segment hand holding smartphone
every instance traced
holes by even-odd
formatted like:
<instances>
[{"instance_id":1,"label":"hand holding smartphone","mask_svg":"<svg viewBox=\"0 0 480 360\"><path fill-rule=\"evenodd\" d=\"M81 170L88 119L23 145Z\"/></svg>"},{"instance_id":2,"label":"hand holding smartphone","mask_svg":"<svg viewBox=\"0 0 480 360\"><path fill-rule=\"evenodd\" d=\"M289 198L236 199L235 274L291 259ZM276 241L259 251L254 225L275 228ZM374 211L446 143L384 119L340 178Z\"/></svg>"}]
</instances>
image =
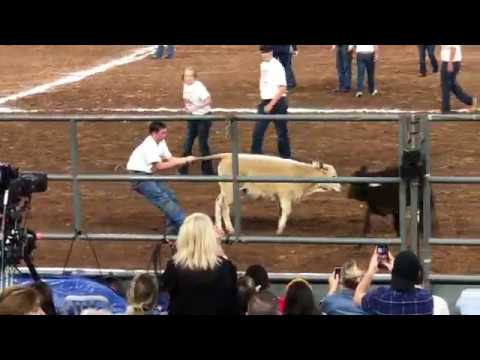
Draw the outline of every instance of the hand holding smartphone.
<instances>
[{"instance_id":1,"label":"hand holding smartphone","mask_svg":"<svg viewBox=\"0 0 480 360\"><path fill-rule=\"evenodd\" d=\"M340 267L336 267L334 271L334 275L336 279L337 278L339 280L340 280L342 271L342 268Z\"/></svg>"},{"instance_id":2,"label":"hand holding smartphone","mask_svg":"<svg viewBox=\"0 0 480 360\"><path fill-rule=\"evenodd\" d=\"M383 244L377 246L377 253L378 263L379 267L385 268L385 264L384 266L383 263L387 263L389 260L389 252L388 245L384 244Z\"/></svg>"}]
</instances>

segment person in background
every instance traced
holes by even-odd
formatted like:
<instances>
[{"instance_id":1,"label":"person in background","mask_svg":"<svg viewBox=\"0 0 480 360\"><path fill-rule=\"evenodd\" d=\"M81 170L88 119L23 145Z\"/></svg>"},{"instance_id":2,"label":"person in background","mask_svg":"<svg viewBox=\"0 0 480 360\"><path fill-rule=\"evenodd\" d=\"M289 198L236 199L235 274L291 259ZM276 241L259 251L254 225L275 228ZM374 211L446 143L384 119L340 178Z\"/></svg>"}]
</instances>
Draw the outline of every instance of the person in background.
<instances>
[{"instance_id":1,"label":"person in background","mask_svg":"<svg viewBox=\"0 0 480 360\"><path fill-rule=\"evenodd\" d=\"M363 92L364 84L365 73L367 73L368 87L369 93L373 96L377 95L378 91L375 86L375 72L376 64L379 58L379 49L378 45L349 45L349 51L356 51L357 67L357 91L355 96L358 98L363 96Z\"/></svg>"},{"instance_id":2,"label":"person in background","mask_svg":"<svg viewBox=\"0 0 480 360\"><path fill-rule=\"evenodd\" d=\"M127 315L151 315L156 314L158 299L159 288L156 279L152 276L146 273L135 275L130 285L127 295L128 304L127 311Z\"/></svg>"},{"instance_id":3,"label":"person in background","mask_svg":"<svg viewBox=\"0 0 480 360\"><path fill-rule=\"evenodd\" d=\"M238 279L238 289L239 307L239 311L241 315L247 314L246 313L248 309L248 304L251 297L256 293L255 284L254 280L248 276L243 276Z\"/></svg>"},{"instance_id":4,"label":"person in background","mask_svg":"<svg viewBox=\"0 0 480 360\"><path fill-rule=\"evenodd\" d=\"M354 303L353 298L356 288L364 273L364 271L359 268L355 260L350 260L344 264L342 273L339 278L334 272L329 278L329 290L328 294L322 303L320 308L321 312L330 315L367 315L359 306ZM337 292L340 282L343 286L341 290Z\"/></svg>"},{"instance_id":5,"label":"person in background","mask_svg":"<svg viewBox=\"0 0 480 360\"><path fill-rule=\"evenodd\" d=\"M248 303L248 310L246 315L280 315L278 308L278 300L276 296L268 290L264 290L257 293L253 294Z\"/></svg>"},{"instance_id":6,"label":"person in background","mask_svg":"<svg viewBox=\"0 0 480 360\"><path fill-rule=\"evenodd\" d=\"M427 74L426 57L427 52L428 54L432 68L432 72L435 73L433 74L438 73L438 62L435 55L435 45L418 45L419 59L419 68L420 66L419 75L421 77L426 77Z\"/></svg>"},{"instance_id":7,"label":"person in background","mask_svg":"<svg viewBox=\"0 0 480 360\"><path fill-rule=\"evenodd\" d=\"M287 84L287 89L290 90L296 87L296 80L295 75L293 69L293 56L298 55L298 49L296 45L273 45L273 57L279 61L285 69Z\"/></svg>"},{"instance_id":8,"label":"person in background","mask_svg":"<svg viewBox=\"0 0 480 360\"><path fill-rule=\"evenodd\" d=\"M209 92L202 82L198 80L196 70L191 67L187 67L184 72L183 77L184 84L183 89L184 110L189 114L202 116L211 114L211 97ZM192 150L194 142L197 137L201 156L207 156L211 154L208 142L210 129L212 124L211 120L189 120L187 123L187 133L183 147L183 158L192 155ZM215 175L212 165L212 161L201 161L202 175ZM188 164L181 166L178 172L181 176L188 174Z\"/></svg>"},{"instance_id":9,"label":"person in background","mask_svg":"<svg viewBox=\"0 0 480 360\"><path fill-rule=\"evenodd\" d=\"M270 286L271 286L269 278L268 273L265 268L261 265L256 264L248 267L245 273L246 276L248 276L253 279L256 291L257 292L259 292L265 290L270 290Z\"/></svg>"},{"instance_id":10,"label":"person in background","mask_svg":"<svg viewBox=\"0 0 480 360\"><path fill-rule=\"evenodd\" d=\"M260 92L261 102L258 106L258 114L263 115L284 115L288 114L287 90L287 84L285 70L279 61L273 57L273 46L269 45L261 45L260 50L262 61L260 68ZM277 143L279 156L283 158L291 158L290 142L288 133L287 120L273 120L277 134ZM263 154L263 145L265 133L269 125L271 120L262 120L256 121L252 136L251 151L252 154Z\"/></svg>"},{"instance_id":11,"label":"person in background","mask_svg":"<svg viewBox=\"0 0 480 360\"><path fill-rule=\"evenodd\" d=\"M197 213L191 215L186 218L180 230L176 246L177 250L172 260L168 262L162 277L163 287L170 294L169 315L230 315L238 314L238 299L237 270L235 266L225 255L218 238L219 237L209 216Z\"/></svg>"},{"instance_id":12,"label":"person in background","mask_svg":"<svg viewBox=\"0 0 480 360\"><path fill-rule=\"evenodd\" d=\"M477 105L477 98L465 93L457 81L457 77L460 71L463 58L462 53L461 45L441 45L441 79L442 101L441 109L442 113L446 114L451 112L450 97L450 93L453 93L459 101L471 107L469 112L475 112Z\"/></svg>"},{"instance_id":13,"label":"person in background","mask_svg":"<svg viewBox=\"0 0 480 360\"><path fill-rule=\"evenodd\" d=\"M45 315L45 313L42 309L41 304L41 295L36 289L30 286L13 286L3 291L0 295L0 315Z\"/></svg>"},{"instance_id":14,"label":"person in background","mask_svg":"<svg viewBox=\"0 0 480 360\"><path fill-rule=\"evenodd\" d=\"M318 315L319 313L317 308L315 304L315 301L311 285L304 279L299 278L295 279L288 284L286 290L284 310L283 311L283 315Z\"/></svg>"},{"instance_id":15,"label":"person in background","mask_svg":"<svg viewBox=\"0 0 480 360\"><path fill-rule=\"evenodd\" d=\"M165 59L173 59L173 58L175 54L175 45L157 45L156 51L155 52L152 56L152 58L156 59L160 59L164 58L164 53L166 53Z\"/></svg>"},{"instance_id":16,"label":"person in background","mask_svg":"<svg viewBox=\"0 0 480 360\"><path fill-rule=\"evenodd\" d=\"M334 91L343 93L351 91L352 67L352 56L353 48L349 47L349 45L332 45L332 51L335 51L336 55L336 64L338 80L338 88Z\"/></svg>"}]
</instances>

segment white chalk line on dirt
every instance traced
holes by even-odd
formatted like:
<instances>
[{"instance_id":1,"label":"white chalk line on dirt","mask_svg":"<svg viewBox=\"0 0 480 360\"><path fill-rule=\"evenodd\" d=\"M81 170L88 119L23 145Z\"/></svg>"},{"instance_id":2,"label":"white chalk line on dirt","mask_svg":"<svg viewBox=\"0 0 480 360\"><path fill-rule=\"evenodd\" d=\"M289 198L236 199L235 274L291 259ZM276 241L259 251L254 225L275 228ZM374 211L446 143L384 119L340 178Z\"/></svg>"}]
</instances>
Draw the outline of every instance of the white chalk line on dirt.
<instances>
[{"instance_id":1,"label":"white chalk line on dirt","mask_svg":"<svg viewBox=\"0 0 480 360\"><path fill-rule=\"evenodd\" d=\"M397 114L414 113L423 113L427 112L432 113L439 113L439 110L418 110L414 111L395 109L387 109L383 108L379 109L371 109L367 108L361 109L347 109L325 108L289 108L288 110L289 114L317 114L340 113L393 113ZM177 108L160 107L158 108L110 108L96 109L91 111L121 112L130 113L142 113L146 112L159 113L165 112L166 113L183 113L183 109ZM256 114L258 109L251 108L212 108L212 113L251 113ZM469 110L465 109L466 110L459 110L456 112L466 112Z\"/></svg>"},{"instance_id":2,"label":"white chalk line on dirt","mask_svg":"<svg viewBox=\"0 0 480 360\"><path fill-rule=\"evenodd\" d=\"M180 108L170 108L166 107L152 108L93 108L89 109L81 108L77 108L65 110L59 109L45 111L37 109L25 110L13 108L0 107L0 113L65 113L65 111L79 113L160 113L186 113ZM289 114L322 114L341 113L349 114L362 113L366 114L370 113L375 114L406 114L429 113L440 113L440 110L413 110L387 109L383 108L379 109L366 108L362 109L347 109L325 108L289 108ZM212 113L223 113L256 114L257 110L253 108L213 108ZM469 109L458 109L455 113L468 113Z\"/></svg>"},{"instance_id":3,"label":"white chalk line on dirt","mask_svg":"<svg viewBox=\"0 0 480 360\"><path fill-rule=\"evenodd\" d=\"M150 46L145 48L137 49L130 54L119 58L114 59L106 63L95 66L91 68L67 74L66 76L51 82L42 85L36 86L28 90L23 91L4 97L0 98L0 105L26 97L50 91L57 87L81 81L87 78L109 70L119 66L138 61L143 59L154 52L156 46ZM35 111L27 111L31 113ZM3 113L3 108L0 109Z\"/></svg>"}]
</instances>

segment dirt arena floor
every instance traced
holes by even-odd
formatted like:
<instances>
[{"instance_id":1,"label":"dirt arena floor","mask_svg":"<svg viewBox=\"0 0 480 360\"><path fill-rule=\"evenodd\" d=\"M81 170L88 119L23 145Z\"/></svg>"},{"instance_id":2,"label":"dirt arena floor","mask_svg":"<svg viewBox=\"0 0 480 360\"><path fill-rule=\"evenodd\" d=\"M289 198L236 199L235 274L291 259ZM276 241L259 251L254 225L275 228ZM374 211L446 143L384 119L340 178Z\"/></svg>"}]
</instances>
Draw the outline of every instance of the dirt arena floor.
<instances>
[{"instance_id":1,"label":"dirt arena floor","mask_svg":"<svg viewBox=\"0 0 480 360\"><path fill-rule=\"evenodd\" d=\"M181 108L181 72L187 65L194 65L198 70L200 79L208 86L216 108L254 108L258 101L259 56L255 46L178 46L176 59L159 61L149 58L118 67L75 83L1 105L13 109L68 113L101 113L140 108ZM299 87L289 94L289 105L293 108L434 110L440 107L439 75L417 78L417 46L382 46L377 71L378 97L353 98L353 94L335 94L336 80L334 57L327 46L302 46L294 65ZM302 161L320 160L335 166L340 176L349 176L364 164L376 171L397 162L397 125L392 123L291 123L289 127L294 157ZM139 46L0 46L0 96L7 96L57 79L71 72L89 68L128 54ZM101 183L82 183L83 232L158 233L163 227L163 216L125 184ZM68 124L0 123L0 160L27 170L40 170L58 174L68 173L70 168ZM243 245L226 246L226 251L241 270L253 263L263 263L270 271L326 272L353 256L366 266L371 247L333 246ZM287 226L285 235L314 236L361 236L365 209L360 203L347 199L348 185L342 193L317 195L296 206ZM112 173L118 164L125 165L131 152L145 137L147 124L120 122L79 124L80 167L82 173ZM434 175L478 176L480 172L478 139L480 128L476 123L441 123L432 125L432 155ZM480 238L480 194L478 186L435 186L440 227L436 237ZM40 232L70 232L72 228L71 185L66 183L50 182L48 192L35 195L29 226ZM154 243L93 242L101 267L135 269L147 267ZM480 273L480 249L463 247L435 247L433 251L433 270L437 273ZM218 184L201 184L171 183L186 213L204 212L213 216L214 201L218 193ZM273 235L276 229L277 209L274 203L245 201L242 207L244 233L248 235ZM458 80L468 92L480 96L480 48L464 47L464 68ZM40 266L64 266L71 242L42 241L36 253L36 264ZM68 267L97 267L95 258L87 243L75 243ZM229 144L225 136L225 123L214 123L210 141L213 152L229 152ZM169 123L169 146L174 154L180 154L185 128L182 122ZM378 218L371 235L377 237L394 237L388 222ZM248 152L253 124L241 123L241 150ZM270 127L265 146L266 153L276 154L276 136ZM453 99L453 107L459 109L463 106ZM191 173L198 174L198 166L194 166ZM169 257L165 248L163 261Z\"/></svg>"}]
</instances>

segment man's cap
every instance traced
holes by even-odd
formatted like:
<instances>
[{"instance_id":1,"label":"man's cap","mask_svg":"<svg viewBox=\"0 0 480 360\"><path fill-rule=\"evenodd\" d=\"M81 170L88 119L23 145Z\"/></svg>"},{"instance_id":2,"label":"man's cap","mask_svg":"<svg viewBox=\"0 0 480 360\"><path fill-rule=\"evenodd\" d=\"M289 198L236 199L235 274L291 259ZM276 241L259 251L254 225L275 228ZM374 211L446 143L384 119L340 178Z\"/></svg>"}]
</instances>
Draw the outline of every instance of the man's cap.
<instances>
[{"instance_id":1,"label":"man's cap","mask_svg":"<svg viewBox=\"0 0 480 360\"><path fill-rule=\"evenodd\" d=\"M392 272L392 276L391 285L394 290L405 292L413 289L418 282L423 269L417 256L411 251L407 250L408 251L403 251L396 256Z\"/></svg>"}]
</instances>

